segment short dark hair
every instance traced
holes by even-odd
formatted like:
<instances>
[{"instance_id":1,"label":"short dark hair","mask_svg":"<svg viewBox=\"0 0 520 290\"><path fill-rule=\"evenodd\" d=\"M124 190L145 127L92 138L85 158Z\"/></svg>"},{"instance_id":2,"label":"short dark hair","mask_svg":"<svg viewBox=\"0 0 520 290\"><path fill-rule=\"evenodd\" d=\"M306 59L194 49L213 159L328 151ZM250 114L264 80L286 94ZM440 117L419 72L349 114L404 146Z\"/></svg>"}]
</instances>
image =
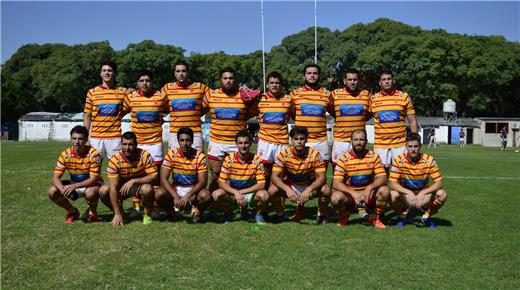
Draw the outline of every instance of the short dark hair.
<instances>
[{"instance_id":1,"label":"short dark hair","mask_svg":"<svg viewBox=\"0 0 520 290\"><path fill-rule=\"evenodd\" d=\"M284 82L283 76L281 75L282 74L276 71L273 71L268 74L266 79L268 83L270 78L275 78L279 80L282 85Z\"/></svg>"},{"instance_id":2,"label":"short dark hair","mask_svg":"<svg viewBox=\"0 0 520 290\"><path fill-rule=\"evenodd\" d=\"M235 142L239 141L238 140L238 138L243 137L248 137L250 141L252 141L252 137L249 131L247 130L242 130L238 132L235 136Z\"/></svg>"},{"instance_id":3,"label":"short dark hair","mask_svg":"<svg viewBox=\"0 0 520 290\"><path fill-rule=\"evenodd\" d=\"M305 75L308 68L317 68L318 70L318 74L322 75L321 74L321 70L320 66L319 66L316 64L309 64L305 66L303 70L303 74Z\"/></svg>"},{"instance_id":4,"label":"short dark hair","mask_svg":"<svg viewBox=\"0 0 520 290\"><path fill-rule=\"evenodd\" d=\"M154 79L153 72L147 69L145 69L140 71L139 71L138 75L138 79L139 79L143 76L149 76L152 81Z\"/></svg>"},{"instance_id":5,"label":"short dark hair","mask_svg":"<svg viewBox=\"0 0 520 290\"><path fill-rule=\"evenodd\" d=\"M190 69L189 66L187 62L183 60L178 60L180 61L177 61L174 65L173 69L175 70L175 67L179 65L182 65L186 67L187 71L191 70Z\"/></svg>"},{"instance_id":6,"label":"short dark hair","mask_svg":"<svg viewBox=\"0 0 520 290\"><path fill-rule=\"evenodd\" d=\"M351 141L352 139L354 134L359 132L363 132L365 136L365 140L367 140L368 139L366 130L364 129L358 129L354 130L351 134Z\"/></svg>"},{"instance_id":7,"label":"short dark hair","mask_svg":"<svg viewBox=\"0 0 520 290\"><path fill-rule=\"evenodd\" d=\"M81 134L86 138L90 137L89 136L89 132L88 130L85 126L79 125L76 126L71 129L70 134L72 137L72 134L76 133L77 134Z\"/></svg>"},{"instance_id":8,"label":"short dark hair","mask_svg":"<svg viewBox=\"0 0 520 290\"><path fill-rule=\"evenodd\" d=\"M108 60L107 61L103 61L100 66L100 71L102 67L106 65L111 67L114 72L117 72L117 65L114 61Z\"/></svg>"},{"instance_id":9,"label":"short dark hair","mask_svg":"<svg viewBox=\"0 0 520 290\"><path fill-rule=\"evenodd\" d=\"M391 69L387 68L382 68L379 72L379 79L381 79L381 77L383 74L387 74L392 76L393 79L393 73Z\"/></svg>"},{"instance_id":10,"label":"short dark hair","mask_svg":"<svg viewBox=\"0 0 520 290\"><path fill-rule=\"evenodd\" d=\"M291 138L293 138L298 134L304 135L307 139L308 135L308 131L307 127L298 126L294 126L290 131L289 134Z\"/></svg>"},{"instance_id":11,"label":"short dark hair","mask_svg":"<svg viewBox=\"0 0 520 290\"><path fill-rule=\"evenodd\" d=\"M185 134L185 135L189 135L192 141L193 141L194 137L194 134L192 129L187 127L182 127L184 128L180 128L177 132L177 140L179 140L180 136L180 135Z\"/></svg>"},{"instance_id":12,"label":"short dark hair","mask_svg":"<svg viewBox=\"0 0 520 290\"><path fill-rule=\"evenodd\" d=\"M220 74L221 78L223 74L227 72L228 73L232 73L235 77L236 75L236 74L235 70L231 67L227 67L223 68L220 72Z\"/></svg>"},{"instance_id":13,"label":"short dark hair","mask_svg":"<svg viewBox=\"0 0 520 290\"><path fill-rule=\"evenodd\" d=\"M421 136L417 133L410 133L408 134L407 134L406 138L406 142L414 141L418 141L420 145L421 143Z\"/></svg>"},{"instance_id":14,"label":"short dark hair","mask_svg":"<svg viewBox=\"0 0 520 290\"><path fill-rule=\"evenodd\" d=\"M130 131L123 133L121 139L130 140L132 140L136 142L137 144L137 137L135 133Z\"/></svg>"},{"instance_id":15,"label":"short dark hair","mask_svg":"<svg viewBox=\"0 0 520 290\"><path fill-rule=\"evenodd\" d=\"M354 74L358 75L358 78L360 73L357 69L353 68L350 68L348 69L344 72L343 77L346 78L346 75L349 74Z\"/></svg>"}]
</instances>

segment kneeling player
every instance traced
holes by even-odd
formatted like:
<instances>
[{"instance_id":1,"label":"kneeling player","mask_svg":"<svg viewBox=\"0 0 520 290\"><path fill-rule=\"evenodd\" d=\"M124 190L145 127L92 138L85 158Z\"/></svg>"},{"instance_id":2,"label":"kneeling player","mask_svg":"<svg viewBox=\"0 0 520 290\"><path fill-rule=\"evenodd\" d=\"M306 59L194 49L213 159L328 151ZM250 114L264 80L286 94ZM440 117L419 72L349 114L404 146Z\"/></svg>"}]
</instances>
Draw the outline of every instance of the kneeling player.
<instances>
[{"instance_id":1,"label":"kneeling player","mask_svg":"<svg viewBox=\"0 0 520 290\"><path fill-rule=\"evenodd\" d=\"M121 141L122 145L122 150L116 153L109 161L107 171L109 181L109 185L103 185L100 189L100 196L105 205L114 211L114 218L112 222L113 226L123 226L123 218L120 206L123 200L131 197L138 196L142 202L144 207L143 224L149 224L153 221L150 215L154 199L154 190L152 185L158 175L158 171L150 154L146 151L137 147L137 136L132 132L127 132L122 135Z\"/></svg>"},{"instance_id":2,"label":"kneeling player","mask_svg":"<svg viewBox=\"0 0 520 290\"><path fill-rule=\"evenodd\" d=\"M189 128L180 128L177 133L177 140L180 148L174 148L169 151L162 164L162 169L160 173L161 183L161 187L156 193L156 200L160 207L164 209L167 213L167 220L172 221L176 219L175 208L180 209L184 208L189 202L192 206L192 217L195 222L199 222L204 209L208 206L211 201L211 195L206 188L207 182L207 171L206 158L204 153L192 147L194 136L193 131ZM169 181L170 172L173 178L173 182Z\"/></svg>"},{"instance_id":3,"label":"kneeling player","mask_svg":"<svg viewBox=\"0 0 520 290\"><path fill-rule=\"evenodd\" d=\"M70 131L71 141L73 145L61 153L55 167L52 182L53 186L48 189L48 196L53 202L67 211L65 224L70 224L81 215L76 207L72 206L68 199L76 200L78 198L84 196L89 206L88 222L95 222L99 220L96 212L97 208L99 187L102 182L100 175L101 157L99 152L94 148L87 144L89 133L85 126L76 126ZM70 176L70 180L60 180L65 170L69 172Z\"/></svg>"},{"instance_id":4,"label":"kneeling player","mask_svg":"<svg viewBox=\"0 0 520 290\"><path fill-rule=\"evenodd\" d=\"M396 227L403 227L407 220L406 218L409 207L421 208L425 211L422 217L422 222L428 227L434 229L436 224L429 218L439 210L443 205L447 199L447 192L443 189L442 178L439 169L433 157L425 153L420 153L421 146L420 135L416 133L410 133L406 139L406 144L407 152L398 156L393 160L390 179L392 207L398 216ZM429 176L434 180L434 185L428 186Z\"/></svg>"},{"instance_id":5,"label":"kneeling player","mask_svg":"<svg viewBox=\"0 0 520 290\"><path fill-rule=\"evenodd\" d=\"M213 198L218 204L236 202L241 210L241 216L243 220L248 220L248 206L255 204L257 211L255 218L257 223L265 223L264 213L269 199L269 195L265 189L265 174L261 159L259 156L250 152L252 138L249 132L245 130L237 133L235 138L238 151L227 156L224 160L220 173L218 183L220 188L213 192ZM232 218L232 213L227 206L225 217L225 221L230 221Z\"/></svg>"},{"instance_id":6,"label":"kneeling player","mask_svg":"<svg viewBox=\"0 0 520 290\"><path fill-rule=\"evenodd\" d=\"M367 137L365 130L356 130L351 133L352 150L349 151L340 158L335 168L333 186L333 192L331 201L332 205L341 215L337 226L347 226L350 213L355 206L373 208L375 212L375 216L369 216L369 220L376 228L385 228L385 225L381 222L380 217L384 212L390 195L388 187L386 185L387 181L385 169L377 153L366 149Z\"/></svg>"},{"instance_id":7,"label":"kneeling player","mask_svg":"<svg viewBox=\"0 0 520 290\"><path fill-rule=\"evenodd\" d=\"M269 195L274 198L280 195L284 196L297 203L297 209L291 220L298 221L303 218L304 210L304 204L310 199L319 197L317 220L318 224L323 224L328 222L328 217L325 215L330 197L330 190L326 183L325 165L319 152L311 147L305 146L308 135L307 127L294 126L289 133L293 146L284 150L278 155L273 167L272 179L272 184L269 189ZM284 212L277 212L278 217L284 216Z\"/></svg>"}]
</instances>

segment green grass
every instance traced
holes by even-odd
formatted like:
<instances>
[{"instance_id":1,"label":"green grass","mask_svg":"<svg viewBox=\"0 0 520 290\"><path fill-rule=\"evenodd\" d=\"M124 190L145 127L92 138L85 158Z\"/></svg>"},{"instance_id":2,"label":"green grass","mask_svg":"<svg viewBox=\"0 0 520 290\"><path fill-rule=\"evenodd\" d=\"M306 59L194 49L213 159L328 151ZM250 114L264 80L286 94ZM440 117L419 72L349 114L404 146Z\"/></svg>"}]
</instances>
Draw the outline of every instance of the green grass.
<instances>
[{"instance_id":1,"label":"green grass","mask_svg":"<svg viewBox=\"0 0 520 290\"><path fill-rule=\"evenodd\" d=\"M224 225L212 223L196 225L185 222L171 223L154 222L150 227L135 221L117 229L111 228L109 211L100 203L100 213L108 222L93 224L76 223L63 226L65 212L48 199L46 192L56 158L68 143L24 142L3 142L1 158L1 270L2 288L65 288L69 289L112 288L177 288L258 289L374 288L511 289L520 287L520 154L512 151L501 152L496 148L468 147L463 151L452 145L429 150L436 158L442 171L449 200L434 219L439 226L435 230L409 225L403 229L389 228L381 231L356 222L345 228L338 228L334 225L315 226L311 216L301 224L288 222L278 225L264 225L258 234L251 231L252 223L239 221ZM83 211L86 206L82 199L74 203ZM386 213L393 220L392 211Z\"/></svg>"}]
</instances>

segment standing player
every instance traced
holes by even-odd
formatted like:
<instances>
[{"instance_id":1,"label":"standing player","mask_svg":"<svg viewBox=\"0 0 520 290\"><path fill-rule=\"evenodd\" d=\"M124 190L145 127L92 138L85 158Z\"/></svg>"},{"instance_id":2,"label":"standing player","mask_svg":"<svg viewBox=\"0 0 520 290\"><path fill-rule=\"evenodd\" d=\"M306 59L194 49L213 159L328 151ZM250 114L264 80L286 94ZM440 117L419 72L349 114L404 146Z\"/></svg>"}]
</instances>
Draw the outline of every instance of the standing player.
<instances>
[{"instance_id":1,"label":"standing player","mask_svg":"<svg viewBox=\"0 0 520 290\"><path fill-rule=\"evenodd\" d=\"M351 135L352 149L342 156L335 167L333 186L333 192L331 200L332 205L340 214L340 218L337 225L341 227L347 225L349 216L351 211L355 206L373 208L375 212L375 216L369 216L368 220L377 228L386 228L379 216L383 214L390 196L389 188L386 186L387 180L386 173L378 155L374 152L366 149L367 141L366 131L363 129L356 129Z\"/></svg>"},{"instance_id":2,"label":"standing player","mask_svg":"<svg viewBox=\"0 0 520 290\"><path fill-rule=\"evenodd\" d=\"M464 149L465 145L465 133L463 129L464 128L461 128L459 134L459 147L462 149Z\"/></svg>"},{"instance_id":3,"label":"standing player","mask_svg":"<svg viewBox=\"0 0 520 290\"><path fill-rule=\"evenodd\" d=\"M100 152L101 156L110 158L121 149L121 124L123 100L125 96L126 88L116 87L115 81L117 70L117 66L113 61L102 62L100 75L102 79L102 84L89 90L87 94L86 101L84 107L84 126L91 132L90 137L90 145Z\"/></svg>"},{"instance_id":4,"label":"standing player","mask_svg":"<svg viewBox=\"0 0 520 290\"><path fill-rule=\"evenodd\" d=\"M374 146L374 150L380 157L387 171L391 164L393 158L406 151L405 143L407 130L406 131L405 118L408 120L411 132L417 133L417 122L414 107L408 94L404 92L397 90L394 85L393 73L389 70L381 70L379 81L381 91L371 97L370 110L374 118L375 139Z\"/></svg>"},{"instance_id":5,"label":"standing player","mask_svg":"<svg viewBox=\"0 0 520 290\"><path fill-rule=\"evenodd\" d=\"M105 204L114 211L114 217L112 224L114 227L123 225L123 219L121 209L121 204L123 200L129 197L138 196L142 200L144 208L143 224L149 224L153 221L150 215L154 199L154 190L152 185L156 180L158 176L158 171L150 154L146 151L137 147L138 145L136 134L132 132L127 132L122 135L121 141L122 145L122 150L112 157L109 161L107 172L109 183L108 185L103 185L100 189L100 197Z\"/></svg>"},{"instance_id":6,"label":"standing player","mask_svg":"<svg viewBox=\"0 0 520 290\"><path fill-rule=\"evenodd\" d=\"M334 104L336 120L333 133L334 139L332 153L332 165L335 166L339 159L346 153L352 149L351 138L352 132L356 130L364 130L366 121L371 118L369 111L369 103L371 95L367 90L362 90L359 86L359 72L354 69L350 69L345 72L343 80L346 88L337 89L332 92L332 96Z\"/></svg>"},{"instance_id":7,"label":"standing player","mask_svg":"<svg viewBox=\"0 0 520 290\"><path fill-rule=\"evenodd\" d=\"M437 146L436 141L436 135L435 130L434 128L431 128L430 132L429 130L428 138L429 136L429 141L428 148L430 148L433 143L434 148L438 147Z\"/></svg>"},{"instance_id":8,"label":"standing player","mask_svg":"<svg viewBox=\"0 0 520 290\"><path fill-rule=\"evenodd\" d=\"M156 193L156 201L167 213L167 220L172 221L176 219L175 208L182 209L189 203L192 205L192 217L194 222L199 222L204 210L205 210L211 201L211 193L205 188L207 184L207 168L205 156L203 152L192 147L194 132L188 127L179 129L177 133L178 143L180 146L169 151L162 164L162 169L160 173L161 187ZM173 182L168 181L171 173Z\"/></svg>"},{"instance_id":9,"label":"standing player","mask_svg":"<svg viewBox=\"0 0 520 290\"><path fill-rule=\"evenodd\" d=\"M330 197L330 190L326 183L326 176L324 163L319 152L313 148L305 145L307 143L308 131L306 127L295 126L291 129L290 134L293 146L284 150L278 155L274 165L271 179L272 183L269 189L269 195L273 198L277 196L284 196L297 203L297 209L291 220L297 221L302 220L304 213L304 204L310 199L319 197L317 220L317 224L323 224L328 222L328 218L325 214ZM279 218L285 215L283 212L276 212Z\"/></svg>"},{"instance_id":10,"label":"standing player","mask_svg":"<svg viewBox=\"0 0 520 290\"><path fill-rule=\"evenodd\" d=\"M194 132L193 147L200 151L204 151L204 146L201 128L202 106L204 95L208 93L209 89L205 84L198 82L192 82L189 77L190 69L186 62L181 60L174 64L174 72L175 82L168 83L161 88L161 93L168 98L168 102L167 106L170 113L170 126L169 149L180 148L176 134L178 130L184 127L188 127Z\"/></svg>"},{"instance_id":11,"label":"standing player","mask_svg":"<svg viewBox=\"0 0 520 290\"><path fill-rule=\"evenodd\" d=\"M53 202L67 211L65 224L69 224L79 217L80 213L77 208L72 206L68 199L76 200L78 198L84 196L89 206L88 222L98 222L97 211L99 187L102 183L100 176L101 157L98 151L87 144L89 132L84 126L76 126L70 131L71 141L73 145L61 153L56 164L52 180L52 185L48 190L48 196ZM60 180L66 169L70 175L70 180Z\"/></svg>"},{"instance_id":12,"label":"standing player","mask_svg":"<svg viewBox=\"0 0 520 290\"><path fill-rule=\"evenodd\" d=\"M260 157L250 152L250 148L252 143L252 138L250 134L246 129L237 133L235 138L238 151L227 156L224 160L220 173L218 182L220 188L214 191L212 195L216 203L227 203L236 202L241 210L241 216L243 220L248 220L248 206L255 204L257 211L254 220L258 223L265 223L264 214L269 199L269 195L265 189L265 175L262 163ZM228 207L225 217L225 221L230 221L232 218L232 213Z\"/></svg>"},{"instance_id":13,"label":"standing player","mask_svg":"<svg viewBox=\"0 0 520 290\"><path fill-rule=\"evenodd\" d=\"M447 199L447 192L443 189L442 178L439 169L433 157L425 153L420 153L421 146L420 135L416 133L412 133L407 136L406 141L407 152L396 157L393 161L390 179L392 207L398 216L396 227L403 227L407 220L408 207L422 208L424 211L421 221L429 228L435 228L435 223L429 218L433 215L443 206ZM434 181L433 185L428 185L430 176Z\"/></svg>"},{"instance_id":14,"label":"standing player","mask_svg":"<svg viewBox=\"0 0 520 290\"><path fill-rule=\"evenodd\" d=\"M501 145L501 150L504 151L506 150L507 144L507 131L506 127L503 127L500 132L500 136L499 134Z\"/></svg>"}]
</instances>

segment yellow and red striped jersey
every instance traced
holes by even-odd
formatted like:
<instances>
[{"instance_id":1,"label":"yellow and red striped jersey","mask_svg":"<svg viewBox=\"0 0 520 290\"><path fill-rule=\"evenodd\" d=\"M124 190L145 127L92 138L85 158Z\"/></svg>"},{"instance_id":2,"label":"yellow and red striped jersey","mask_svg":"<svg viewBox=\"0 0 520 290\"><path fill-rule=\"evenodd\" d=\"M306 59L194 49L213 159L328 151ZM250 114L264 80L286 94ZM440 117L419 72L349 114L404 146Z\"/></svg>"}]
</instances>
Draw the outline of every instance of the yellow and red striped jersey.
<instances>
[{"instance_id":1,"label":"yellow and red striped jersey","mask_svg":"<svg viewBox=\"0 0 520 290\"><path fill-rule=\"evenodd\" d=\"M89 90L86 97L86 101L84 107L84 113L91 115L91 138L108 139L116 139L121 137L121 130L122 106L125 95L126 89L121 87L113 88L107 88L101 85Z\"/></svg>"},{"instance_id":2,"label":"yellow and red striped jersey","mask_svg":"<svg viewBox=\"0 0 520 290\"><path fill-rule=\"evenodd\" d=\"M143 177L147 175L157 175L158 171L157 166L155 166L152 158L150 154L145 150L137 148L138 152L137 153L138 157L136 161L129 161L126 157L122 151L120 151L117 153L109 160L107 170L107 176L110 178L116 178L118 177L123 180L129 180L133 178L138 178Z\"/></svg>"},{"instance_id":3,"label":"yellow and red striped jersey","mask_svg":"<svg viewBox=\"0 0 520 290\"><path fill-rule=\"evenodd\" d=\"M306 85L291 92L292 100L292 104L294 112L295 125L298 126L307 127L309 134L307 142L319 142L327 140L327 125L326 112L333 113L333 101L331 92L322 87L316 90L313 89Z\"/></svg>"},{"instance_id":4,"label":"yellow and red striped jersey","mask_svg":"<svg viewBox=\"0 0 520 290\"><path fill-rule=\"evenodd\" d=\"M415 163L409 158L408 153L403 153L393 159L389 180L399 183L404 187L411 190L420 190L426 187L428 184L430 176L435 182L443 180L436 162L432 156L422 152L419 160Z\"/></svg>"},{"instance_id":5,"label":"yellow and red striped jersey","mask_svg":"<svg viewBox=\"0 0 520 290\"><path fill-rule=\"evenodd\" d=\"M201 132L202 103L204 96L208 93L209 89L205 84L198 82L192 83L185 87L181 86L178 82L171 82L173 83L168 83L161 88L161 93L168 98L168 102L167 106L170 113L170 133L177 133L180 128L187 127L191 128L195 132Z\"/></svg>"},{"instance_id":6,"label":"yellow and red striped jersey","mask_svg":"<svg viewBox=\"0 0 520 290\"><path fill-rule=\"evenodd\" d=\"M278 154L273 167L273 171L280 173L282 178L291 183L302 185L311 184L316 178L316 173L325 172L325 165L319 152L313 148L309 147L306 147L307 153L303 158L296 155L293 147L289 147Z\"/></svg>"},{"instance_id":7,"label":"yellow and red striped jersey","mask_svg":"<svg viewBox=\"0 0 520 290\"><path fill-rule=\"evenodd\" d=\"M258 104L257 108L259 127L259 131L258 138L264 141L275 144L281 144L285 145L288 144L288 122L290 117L292 97L289 95L284 95L278 98L277 98L268 92L262 96Z\"/></svg>"},{"instance_id":8,"label":"yellow and red striped jersey","mask_svg":"<svg viewBox=\"0 0 520 290\"><path fill-rule=\"evenodd\" d=\"M350 150L340 158L335 168L334 175L334 179L340 180L348 186L352 187L355 190L363 190L365 187L373 182L376 176L386 176L385 169L378 154L370 150L366 154L363 158L359 158L352 150Z\"/></svg>"},{"instance_id":9,"label":"yellow and red striped jersey","mask_svg":"<svg viewBox=\"0 0 520 290\"><path fill-rule=\"evenodd\" d=\"M255 154L251 160L247 161L242 161L239 159L238 152L229 155L224 159L219 177L219 181L225 182L229 181L230 186L236 189L242 189L250 187L257 183L265 182L265 173L263 165L259 156Z\"/></svg>"},{"instance_id":10,"label":"yellow and red striped jersey","mask_svg":"<svg viewBox=\"0 0 520 290\"><path fill-rule=\"evenodd\" d=\"M211 113L210 136L210 141L225 144L235 144L235 135L240 131L246 129L246 118L249 111L247 106L240 97L240 93L238 92L234 95L228 95L223 92L222 89L217 89L208 92L203 100L203 106L209 109L210 114Z\"/></svg>"},{"instance_id":11,"label":"yellow and red striped jersey","mask_svg":"<svg viewBox=\"0 0 520 290\"><path fill-rule=\"evenodd\" d=\"M332 96L334 104L336 120L333 133L334 139L336 141L347 142L351 142L351 133L356 130L359 129L365 130L365 123L371 116L369 112L369 105L371 94L366 90L361 91L357 95L353 95L346 87L341 89L337 89L332 92Z\"/></svg>"},{"instance_id":12,"label":"yellow and red striped jersey","mask_svg":"<svg viewBox=\"0 0 520 290\"><path fill-rule=\"evenodd\" d=\"M98 176L100 180L100 175L101 161L102 159L100 154L94 147L89 147L88 153L82 156L77 155L74 150L73 145L62 152L59 157L54 170L54 173L63 174L67 170L70 175L70 179L72 183L81 182L86 180L91 176Z\"/></svg>"},{"instance_id":13,"label":"yellow and red striped jersey","mask_svg":"<svg viewBox=\"0 0 520 290\"><path fill-rule=\"evenodd\" d=\"M143 94L140 90L136 90L125 96L123 107L123 113L131 112L131 125L132 131L136 134L138 143L141 144L153 144L162 143L162 133L163 111L167 103L167 98L163 95L156 91L152 96L148 97Z\"/></svg>"},{"instance_id":14,"label":"yellow and red striped jersey","mask_svg":"<svg viewBox=\"0 0 520 290\"><path fill-rule=\"evenodd\" d=\"M382 91L372 96L370 102L370 111L373 115L374 119L375 139L374 144L374 148L396 148L405 146L406 142L406 136L405 117L408 115L415 115L414 107L408 94L398 90L394 90L391 94L387 94Z\"/></svg>"},{"instance_id":15,"label":"yellow and red striped jersey","mask_svg":"<svg viewBox=\"0 0 520 290\"><path fill-rule=\"evenodd\" d=\"M200 150L192 149L197 151L193 156L193 158L189 159L185 156L180 148L174 148L168 152L163 161L162 166L165 170L170 170L173 178L173 184L176 185L186 186L195 185L198 181L198 174L203 173L208 171L208 168L206 164L206 159L205 155Z\"/></svg>"}]
</instances>

